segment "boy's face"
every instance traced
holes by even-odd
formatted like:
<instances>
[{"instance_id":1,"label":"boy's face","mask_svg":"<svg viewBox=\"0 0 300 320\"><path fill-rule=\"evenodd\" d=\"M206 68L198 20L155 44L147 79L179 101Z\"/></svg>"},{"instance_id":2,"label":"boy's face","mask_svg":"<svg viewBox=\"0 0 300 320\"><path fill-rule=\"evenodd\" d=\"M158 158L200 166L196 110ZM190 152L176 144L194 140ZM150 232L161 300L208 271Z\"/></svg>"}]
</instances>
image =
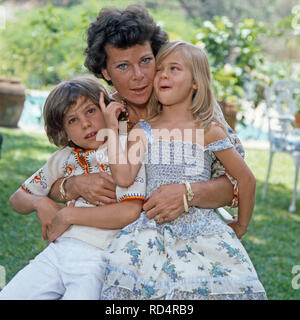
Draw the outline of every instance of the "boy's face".
<instances>
[{"instance_id":1,"label":"boy's face","mask_svg":"<svg viewBox=\"0 0 300 320\"><path fill-rule=\"evenodd\" d=\"M78 146L84 149L96 149L104 142L96 141L96 136L98 131L105 128L105 124L104 119L99 107L94 104L91 100L82 96L77 99L77 103L70 108L66 114L64 118L64 128L67 134L69 140L70 140Z\"/></svg>"}]
</instances>

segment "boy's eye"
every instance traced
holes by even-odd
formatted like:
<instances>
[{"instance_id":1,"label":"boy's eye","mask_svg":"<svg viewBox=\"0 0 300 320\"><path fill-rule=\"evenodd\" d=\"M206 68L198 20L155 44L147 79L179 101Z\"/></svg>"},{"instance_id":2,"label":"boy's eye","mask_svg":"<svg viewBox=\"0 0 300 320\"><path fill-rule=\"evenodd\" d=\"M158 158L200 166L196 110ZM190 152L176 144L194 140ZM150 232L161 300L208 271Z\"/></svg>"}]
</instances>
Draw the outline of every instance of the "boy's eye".
<instances>
[{"instance_id":1,"label":"boy's eye","mask_svg":"<svg viewBox=\"0 0 300 320\"><path fill-rule=\"evenodd\" d=\"M89 110L88 108L88 113L94 113L95 112L95 108L90 108Z\"/></svg>"},{"instance_id":2,"label":"boy's eye","mask_svg":"<svg viewBox=\"0 0 300 320\"><path fill-rule=\"evenodd\" d=\"M76 120L76 118L72 118L68 120L68 124L71 124L75 122Z\"/></svg>"}]
</instances>

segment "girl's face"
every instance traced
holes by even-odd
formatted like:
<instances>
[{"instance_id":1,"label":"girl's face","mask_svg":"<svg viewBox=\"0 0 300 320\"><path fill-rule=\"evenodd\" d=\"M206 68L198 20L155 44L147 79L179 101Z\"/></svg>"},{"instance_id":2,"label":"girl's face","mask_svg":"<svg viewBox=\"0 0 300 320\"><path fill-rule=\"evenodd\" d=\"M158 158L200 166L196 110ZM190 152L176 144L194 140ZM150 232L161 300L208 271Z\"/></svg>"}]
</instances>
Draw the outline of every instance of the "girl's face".
<instances>
[{"instance_id":1,"label":"girl's face","mask_svg":"<svg viewBox=\"0 0 300 320\"><path fill-rule=\"evenodd\" d=\"M109 45L106 46L107 60L107 68L102 70L104 77L112 82L115 88L124 99L133 106L141 108L145 108L146 107L153 89L153 81L155 73L155 60L149 40L142 45L135 45L126 49L122 49Z\"/></svg>"},{"instance_id":2,"label":"girl's face","mask_svg":"<svg viewBox=\"0 0 300 320\"><path fill-rule=\"evenodd\" d=\"M192 100L193 92L197 89L196 85L193 80L193 76L189 65L184 58L179 50L177 50L172 52L157 66L156 70L157 70L154 81L154 87L155 93L160 103L165 106L181 105L185 105L190 106Z\"/></svg>"},{"instance_id":3,"label":"girl's face","mask_svg":"<svg viewBox=\"0 0 300 320\"><path fill-rule=\"evenodd\" d=\"M94 104L91 100L82 96L77 99L77 103L70 108L66 114L64 118L64 128L67 134L69 140L70 140L78 146L84 149L96 149L104 142L96 141L97 132L101 129L105 128L105 124L103 116L101 111L99 107Z\"/></svg>"}]
</instances>

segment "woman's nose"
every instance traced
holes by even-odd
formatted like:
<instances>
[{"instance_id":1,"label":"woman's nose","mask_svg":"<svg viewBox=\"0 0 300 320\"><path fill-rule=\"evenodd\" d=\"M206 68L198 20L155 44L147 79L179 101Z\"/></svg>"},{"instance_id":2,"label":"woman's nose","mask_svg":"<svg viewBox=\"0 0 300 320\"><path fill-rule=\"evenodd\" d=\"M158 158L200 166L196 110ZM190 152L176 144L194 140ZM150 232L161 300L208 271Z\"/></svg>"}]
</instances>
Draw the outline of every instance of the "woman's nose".
<instances>
[{"instance_id":1,"label":"woman's nose","mask_svg":"<svg viewBox=\"0 0 300 320\"><path fill-rule=\"evenodd\" d=\"M134 79L139 80L143 79L144 78L144 74L141 69L140 66L134 66L133 71L134 75Z\"/></svg>"}]
</instances>

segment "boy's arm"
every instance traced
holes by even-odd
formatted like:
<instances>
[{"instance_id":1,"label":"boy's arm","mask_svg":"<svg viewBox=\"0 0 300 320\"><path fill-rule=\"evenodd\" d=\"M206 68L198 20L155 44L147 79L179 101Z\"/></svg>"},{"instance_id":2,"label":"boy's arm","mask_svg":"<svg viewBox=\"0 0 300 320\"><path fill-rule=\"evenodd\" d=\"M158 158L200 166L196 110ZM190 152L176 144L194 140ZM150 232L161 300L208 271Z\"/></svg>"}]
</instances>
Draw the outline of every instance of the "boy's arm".
<instances>
[{"instance_id":1,"label":"boy's arm","mask_svg":"<svg viewBox=\"0 0 300 320\"><path fill-rule=\"evenodd\" d=\"M66 207L60 210L52 221L52 224L49 229L48 237L48 241L52 242L73 224L77 225L81 225L105 229L120 229L124 227L137 219L141 213L143 200L131 200L113 204L96 207Z\"/></svg>"},{"instance_id":2,"label":"boy's arm","mask_svg":"<svg viewBox=\"0 0 300 320\"><path fill-rule=\"evenodd\" d=\"M30 192L25 191L21 188L20 188L10 197L9 202L13 210L21 214L28 214L34 211L36 211L41 225L43 238L47 241L47 230L53 218L56 214L63 206L44 196L38 196L28 193Z\"/></svg>"}]
</instances>

